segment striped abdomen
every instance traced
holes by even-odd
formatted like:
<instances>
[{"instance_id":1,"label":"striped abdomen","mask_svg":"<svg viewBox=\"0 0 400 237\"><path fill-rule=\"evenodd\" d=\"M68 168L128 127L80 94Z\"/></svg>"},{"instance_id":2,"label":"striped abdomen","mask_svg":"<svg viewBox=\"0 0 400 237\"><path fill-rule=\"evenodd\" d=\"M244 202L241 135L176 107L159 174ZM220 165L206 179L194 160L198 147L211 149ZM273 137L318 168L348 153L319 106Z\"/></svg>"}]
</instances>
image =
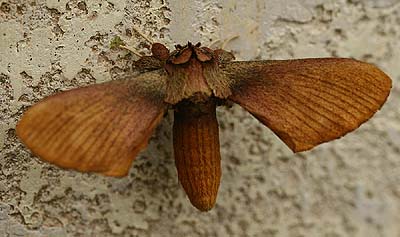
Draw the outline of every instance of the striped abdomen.
<instances>
[{"instance_id":1,"label":"striped abdomen","mask_svg":"<svg viewBox=\"0 0 400 237\"><path fill-rule=\"evenodd\" d=\"M215 203L220 182L221 172L218 123L216 117L216 105L214 100L210 99L205 102L198 103L189 101L184 101L177 105L175 112L173 133L174 139L174 143L175 161L178 173L179 180L182 185L192 204L201 211L207 211L211 209Z\"/></svg>"}]
</instances>

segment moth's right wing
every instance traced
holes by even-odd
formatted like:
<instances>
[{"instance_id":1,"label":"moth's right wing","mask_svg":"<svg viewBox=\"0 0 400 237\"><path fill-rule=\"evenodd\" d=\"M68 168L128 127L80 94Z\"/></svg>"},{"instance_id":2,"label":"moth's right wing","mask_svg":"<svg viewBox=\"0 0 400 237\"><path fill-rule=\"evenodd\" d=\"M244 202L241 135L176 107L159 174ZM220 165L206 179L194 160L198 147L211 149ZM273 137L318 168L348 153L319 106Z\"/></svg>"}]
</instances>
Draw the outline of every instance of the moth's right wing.
<instances>
[{"instance_id":1,"label":"moth's right wing","mask_svg":"<svg viewBox=\"0 0 400 237\"><path fill-rule=\"evenodd\" d=\"M70 90L50 96L40 101L27 110L17 125L17 134L27 147L36 155L44 160L64 168L70 168L86 172L96 172L111 176L123 176L127 174L134 159L139 152L145 148L154 129L162 118L166 108L164 101L167 76L163 69L140 74L136 77L129 76L123 79Z\"/></svg>"},{"instance_id":2,"label":"moth's right wing","mask_svg":"<svg viewBox=\"0 0 400 237\"><path fill-rule=\"evenodd\" d=\"M274 131L294 152L305 151L321 143L336 139L357 128L366 121L382 106L390 92L391 86L391 80L386 74L373 65L352 59L334 58L318 58L314 59L240 62L232 62L223 64L221 69L232 82L232 94L229 99L237 103L254 115L260 121Z\"/></svg>"}]
</instances>

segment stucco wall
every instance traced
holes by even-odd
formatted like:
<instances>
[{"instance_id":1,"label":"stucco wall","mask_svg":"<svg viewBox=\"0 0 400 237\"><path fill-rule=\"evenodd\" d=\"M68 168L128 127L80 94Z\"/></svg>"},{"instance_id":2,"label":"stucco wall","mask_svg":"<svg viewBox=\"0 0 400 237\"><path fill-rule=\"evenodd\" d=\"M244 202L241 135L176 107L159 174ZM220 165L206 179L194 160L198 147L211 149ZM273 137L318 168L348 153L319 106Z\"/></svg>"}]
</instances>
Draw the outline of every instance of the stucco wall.
<instances>
[{"instance_id":1,"label":"stucco wall","mask_svg":"<svg viewBox=\"0 0 400 237\"><path fill-rule=\"evenodd\" d=\"M48 0L29 1L7 0L0 3L0 236L277 236L400 236L400 87L400 0L300 0L214 1L148 0L144 1ZM216 45L233 37L226 45L240 60L338 56L352 57L377 64L395 80L392 92L384 108L359 129L339 140L322 145L311 151L295 155L267 128L238 106L218 109L223 176L216 207L208 213L200 213L191 206L178 182L172 154L171 114L159 126L148 147L136 160L128 177L118 179L63 170L35 159L15 136L15 125L21 114L30 104L57 91L116 78L122 70L129 70L130 62L137 58L119 50L110 50L109 43L116 34L125 40L129 39L132 25L154 39L172 47L174 43L201 42L206 45L217 40ZM146 52L143 39L134 33L130 44L139 51Z\"/></svg>"}]
</instances>

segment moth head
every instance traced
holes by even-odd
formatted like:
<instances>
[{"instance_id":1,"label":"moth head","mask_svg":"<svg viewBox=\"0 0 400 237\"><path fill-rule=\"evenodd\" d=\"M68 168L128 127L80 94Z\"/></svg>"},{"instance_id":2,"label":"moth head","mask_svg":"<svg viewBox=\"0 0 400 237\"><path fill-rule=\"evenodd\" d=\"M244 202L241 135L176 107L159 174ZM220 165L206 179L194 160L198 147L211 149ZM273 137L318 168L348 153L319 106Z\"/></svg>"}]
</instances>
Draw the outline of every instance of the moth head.
<instances>
[{"instance_id":1,"label":"moth head","mask_svg":"<svg viewBox=\"0 0 400 237\"><path fill-rule=\"evenodd\" d=\"M213 60L215 57L214 51L209 48L205 47L201 47L201 43L193 44L190 42L183 46L181 45L175 45L175 49L171 54L167 47L159 43L154 43L151 48L152 56L160 60L169 62L170 63L178 65L187 63L191 58L195 58L201 62L205 62Z\"/></svg>"}]
</instances>

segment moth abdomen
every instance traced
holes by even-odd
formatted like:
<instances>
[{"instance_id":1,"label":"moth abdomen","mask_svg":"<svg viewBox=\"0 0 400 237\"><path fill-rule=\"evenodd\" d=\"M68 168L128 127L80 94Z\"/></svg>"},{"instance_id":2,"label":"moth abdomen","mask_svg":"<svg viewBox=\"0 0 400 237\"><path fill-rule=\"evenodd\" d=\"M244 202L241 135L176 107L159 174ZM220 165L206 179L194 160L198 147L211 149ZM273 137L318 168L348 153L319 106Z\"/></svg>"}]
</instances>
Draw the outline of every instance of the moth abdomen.
<instances>
[{"instance_id":1,"label":"moth abdomen","mask_svg":"<svg viewBox=\"0 0 400 237\"><path fill-rule=\"evenodd\" d=\"M221 171L219 143L218 123L216 117L216 103L213 98L206 101L197 103L186 100L177 105L175 112L173 133L174 139L174 143L175 161L178 173L178 178L191 202L195 207L202 211L209 211L215 204L221 176Z\"/></svg>"}]
</instances>

